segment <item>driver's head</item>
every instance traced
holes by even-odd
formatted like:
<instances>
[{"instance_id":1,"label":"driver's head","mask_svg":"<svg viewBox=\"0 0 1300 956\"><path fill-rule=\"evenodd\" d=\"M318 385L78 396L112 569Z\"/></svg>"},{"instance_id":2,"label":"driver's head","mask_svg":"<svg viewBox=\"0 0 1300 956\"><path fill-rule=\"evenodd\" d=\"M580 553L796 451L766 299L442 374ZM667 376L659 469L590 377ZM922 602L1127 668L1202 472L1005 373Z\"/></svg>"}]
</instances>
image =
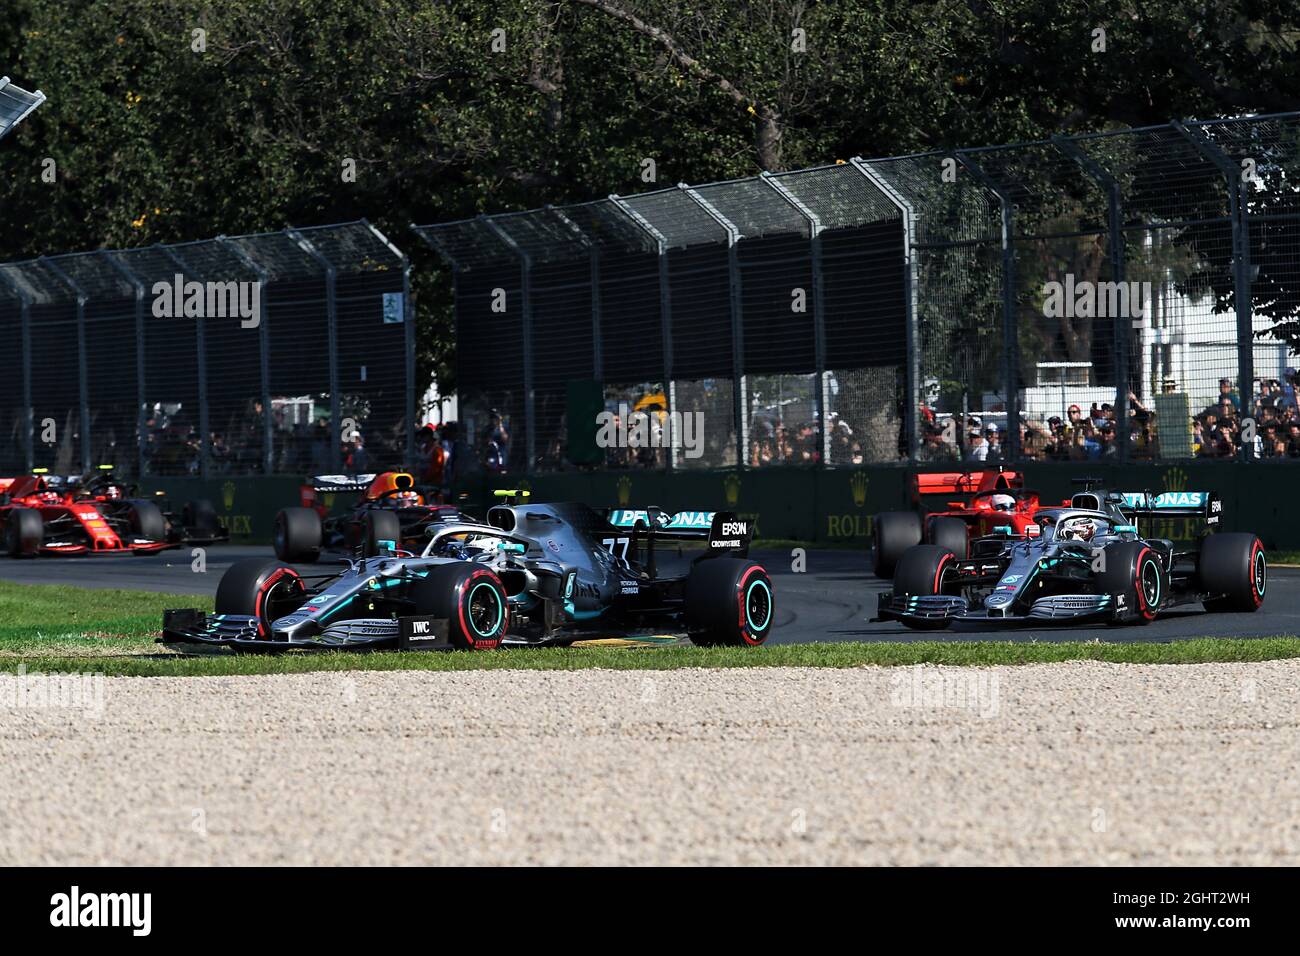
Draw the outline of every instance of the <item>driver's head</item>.
<instances>
[{"instance_id":1,"label":"driver's head","mask_svg":"<svg viewBox=\"0 0 1300 956\"><path fill-rule=\"evenodd\" d=\"M405 490L394 493L391 498L396 507L410 507L419 506L422 502L421 496L416 492L412 490Z\"/></svg>"},{"instance_id":2,"label":"driver's head","mask_svg":"<svg viewBox=\"0 0 1300 956\"><path fill-rule=\"evenodd\" d=\"M994 510L998 511L1009 512L1014 510L1015 506L1015 500L1013 496L1006 494L994 494L991 499L991 505Z\"/></svg>"},{"instance_id":3,"label":"driver's head","mask_svg":"<svg viewBox=\"0 0 1300 956\"><path fill-rule=\"evenodd\" d=\"M1077 517L1065 522L1060 530L1060 536L1067 540L1074 540L1088 542L1092 540L1097 530L1096 522L1092 519L1087 517Z\"/></svg>"}]
</instances>

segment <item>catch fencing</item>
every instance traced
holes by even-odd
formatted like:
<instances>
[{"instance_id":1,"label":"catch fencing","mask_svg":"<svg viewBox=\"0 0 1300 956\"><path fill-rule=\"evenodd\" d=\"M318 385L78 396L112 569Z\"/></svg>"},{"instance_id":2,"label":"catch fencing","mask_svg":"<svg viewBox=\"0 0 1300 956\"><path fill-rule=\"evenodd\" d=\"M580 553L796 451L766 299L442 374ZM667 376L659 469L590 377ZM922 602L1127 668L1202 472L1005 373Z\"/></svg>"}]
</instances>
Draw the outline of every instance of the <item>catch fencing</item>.
<instances>
[{"instance_id":1,"label":"catch fencing","mask_svg":"<svg viewBox=\"0 0 1300 956\"><path fill-rule=\"evenodd\" d=\"M1300 459L1295 373L1300 322L1300 113L1169 124L1002 146L849 162L807 170L414 227L454 270L461 432L474 441L488 469L519 471L603 467L689 468L1052 460ZM697 415L703 432L694 443L663 439L693 437L679 419Z\"/></svg>"},{"instance_id":2,"label":"catch fencing","mask_svg":"<svg viewBox=\"0 0 1300 956\"><path fill-rule=\"evenodd\" d=\"M0 384L0 475L46 468L56 474L72 474L109 464L125 477L255 475L357 470L411 459L415 402L414 339L407 258L373 226L361 222L120 250L105 250L0 264L0 337L8 357Z\"/></svg>"}]
</instances>

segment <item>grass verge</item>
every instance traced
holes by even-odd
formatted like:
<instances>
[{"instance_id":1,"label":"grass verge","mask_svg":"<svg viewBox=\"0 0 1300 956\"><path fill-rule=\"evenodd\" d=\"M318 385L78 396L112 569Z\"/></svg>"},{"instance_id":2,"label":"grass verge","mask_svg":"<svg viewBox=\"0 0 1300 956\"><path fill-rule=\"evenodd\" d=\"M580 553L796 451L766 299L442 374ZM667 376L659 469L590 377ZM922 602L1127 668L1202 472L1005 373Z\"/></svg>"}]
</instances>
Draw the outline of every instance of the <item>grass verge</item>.
<instances>
[{"instance_id":1,"label":"grass verge","mask_svg":"<svg viewBox=\"0 0 1300 956\"><path fill-rule=\"evenodd\" d=\"M660 670L687 668L902 666L915 664L978 665L1045 663L1075 660L1164 664L1256 661L1300 657L1300 638L1285 636L1245 639L1197 638L1168 642L1083 642L1053 643L973 640L872 643L851 642L772 645L760 648L700 648L687 645L524 649L487 653L317 652L253 655L202 648L196 653L179 653L153 643L164 607L211 605L202 597L0 582L0 672L95 672L113 676L185 676L299 673L313 671L396 670L456 671L504 669L555 670L589 669Z\"/></svg>"}]
</instances>

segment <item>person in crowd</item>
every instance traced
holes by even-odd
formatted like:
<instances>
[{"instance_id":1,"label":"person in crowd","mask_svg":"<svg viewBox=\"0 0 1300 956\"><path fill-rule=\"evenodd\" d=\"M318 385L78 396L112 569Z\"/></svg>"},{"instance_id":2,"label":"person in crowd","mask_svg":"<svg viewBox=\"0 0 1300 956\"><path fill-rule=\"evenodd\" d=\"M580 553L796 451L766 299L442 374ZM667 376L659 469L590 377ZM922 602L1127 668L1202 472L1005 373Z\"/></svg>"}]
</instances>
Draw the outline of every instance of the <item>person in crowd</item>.
<instances>
[{"instance_id":1,"label":"person in crowd","mask_svg":"<svg viewBox=\"0 0 1300 956\"><path fill-rule=\"evenodd\" d=\"M488 421L482 432L482 439L484 467L490 473L502 474L506 472L509 458L509 433L498 410L492 407L488 414Z\"/></svg>"},{"instance_id":2,"label":"person in crowd","mask_svg":"<svg viewBox=\"0 0 1300 956\"><path fill-rule=\"evenodd\" d=\"M986 453L983 459L988 465L1003 462L1003 449L1001 443L1001 436L999 427L995 424L990 424L985 430Z\"/></svg>"},{"instance_id":3,"label":"person in crowd","mask_svg":"<svg viewBox=\"0 0 1300 956\"><path fill-rule=\"evenodd\" d=\"M343 448L343 464L345 472L349 474L364 474L369 473L369 459L361 432L355 429L350 435L345 437Z\"/></svg>"},{"instance_id":4,"label":"person in crowd","mask_svg":"<svg viewBox=\"0 0 1300 956\"><path fill-rule=\"evenodd\" d=\"M1234 406L1234 413L1240 410L1241 406L1241 402L1240 397L1234 388L1230 379L1222 377L1219 381L1219 397L1216 403L1221 404L1225 398Z\"/></svg>"}]
</instances>

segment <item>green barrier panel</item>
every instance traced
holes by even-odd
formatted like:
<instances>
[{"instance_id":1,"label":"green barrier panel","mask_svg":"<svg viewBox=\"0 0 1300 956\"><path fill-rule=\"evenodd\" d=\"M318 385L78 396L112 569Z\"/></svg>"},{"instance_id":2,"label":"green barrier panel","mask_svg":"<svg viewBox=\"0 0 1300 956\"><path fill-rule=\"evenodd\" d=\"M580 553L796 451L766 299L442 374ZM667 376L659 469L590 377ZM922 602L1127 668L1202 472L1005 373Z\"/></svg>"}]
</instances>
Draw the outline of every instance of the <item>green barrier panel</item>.
<instances>
[{"instance_id":1,"label":"green barrier panel","mask_svg":"<svg viewBox=\"0 0 1300 956\"><path fill-rule=\"evenodd\" d=\"M269 544L275 515L281 508L299 503L300 479L295 477L232 477L207 479L189 478L148 478L141 481L141 488L147 495L161 490L172 507L179 511L186 501L206 498L211 501L221 519L230 530L232 542L247 544Z\"/></svg>"},{"instance_id":2,"label":"green barrier panel","mask_svg":"<svg viewBox=\"0 0 1300 956\"><path fill-rule=\"evenodd\" d=\"M669 510L732 510L754 521L759 537L825 544L868 543L875 513L913 508L909 493L911 469L869 465L861 468L684 471L599 471L547 474L515 479L509 476L481 476L460 486L455 500L470 514L482 515L493 502L491 488L527 488L538 501L575 500L597 508L659 506ZM1268 549L1300 550L1300 518L1290 501L1297 474L1284 465L1186 462L1168 465L1138 465L1031 463L1024 466L1027 487L1039 492L1045 505L1060 502L1078 489L1070 479L1085 476L1100 478L1103 486L1124 491L1214 491L1224 503L1224 530L1255 531ZM299 477L249 477L201 479L161 478L142 481L145 493L162 490L177 510L188 500L209 498L232 531L232 540L243 543L269 543L274 515L282 508L299 503ZM1188 541L1199 530L1195 518L1156 519L1145 531L1156 536ZM344 513L357 498L350 493L324 497L332 513Z\"/></svg>"}]
</instances>

